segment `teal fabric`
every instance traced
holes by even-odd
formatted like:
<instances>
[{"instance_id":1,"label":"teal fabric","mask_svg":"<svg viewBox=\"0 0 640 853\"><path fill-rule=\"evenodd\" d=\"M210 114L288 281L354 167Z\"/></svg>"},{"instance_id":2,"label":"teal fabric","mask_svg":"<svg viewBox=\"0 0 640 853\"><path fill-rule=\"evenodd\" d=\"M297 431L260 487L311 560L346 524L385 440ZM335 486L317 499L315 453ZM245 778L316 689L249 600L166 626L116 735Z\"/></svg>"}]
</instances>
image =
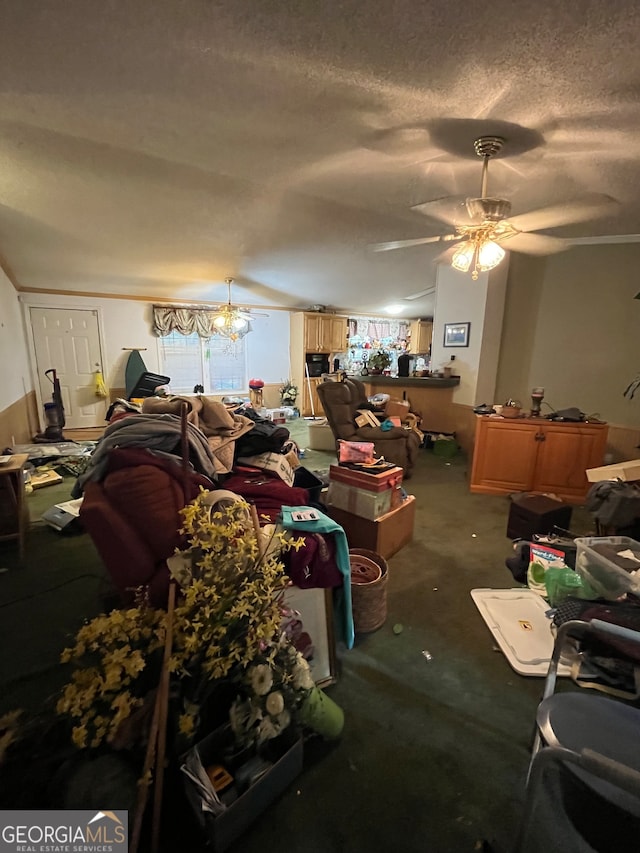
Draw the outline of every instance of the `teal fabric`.
<instances>
[{"instance_id":1,"label":"teal fabric","mask_svg":"<svg viewBox=\"0 0 640 853\"><path fill-rule=\"evenodd\" d=\"M340 615L344 642L349 650L353 647L355 635L352 610L350 560L347 539L342 527L315 507L297 507L282 506L279 521L285 529L298 531L306 533L330 533L334 535L336 548L335 556L337 565L344 578L342 589L338 591L337 604ZM292 512L303 511L310 508L320 516L317 520L307 521L293 521Z\"/></svg>"}]
</instances>

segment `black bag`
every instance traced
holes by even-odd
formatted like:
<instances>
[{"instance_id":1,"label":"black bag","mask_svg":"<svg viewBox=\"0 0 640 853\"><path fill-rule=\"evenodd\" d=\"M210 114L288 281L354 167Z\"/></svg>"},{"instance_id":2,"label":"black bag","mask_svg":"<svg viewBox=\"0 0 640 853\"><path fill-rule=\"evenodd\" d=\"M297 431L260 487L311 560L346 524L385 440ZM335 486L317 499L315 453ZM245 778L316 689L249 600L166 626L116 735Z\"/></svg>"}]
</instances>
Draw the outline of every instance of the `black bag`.
<instances>
[{"instance_id":1,"label":"black bag","mask_svg":"<svg viewBox=\"0 0 640 853\"><path fill-rule=\"evenodd\" d=\"M285 444L290 439L290 433L287 428L276 424L267 419L259 419L252 418L255 422L254 428L250 430L239 438L235 444L235 457L248 457L267 452L282 452Z\"/></svg>"},{"instance_id":2,"label":"black bag","mask_svg":"<svg viewBox=\"0 0 640 853\"><path fill-rule=\"evenodd\" d=\"M634 520L640 516L640 489L637 485L619 480L611 481L601 481L594 484L588 492L585 505L599 523L605 526L624 527L632 524Z\"/></svg>"}]
</instances>

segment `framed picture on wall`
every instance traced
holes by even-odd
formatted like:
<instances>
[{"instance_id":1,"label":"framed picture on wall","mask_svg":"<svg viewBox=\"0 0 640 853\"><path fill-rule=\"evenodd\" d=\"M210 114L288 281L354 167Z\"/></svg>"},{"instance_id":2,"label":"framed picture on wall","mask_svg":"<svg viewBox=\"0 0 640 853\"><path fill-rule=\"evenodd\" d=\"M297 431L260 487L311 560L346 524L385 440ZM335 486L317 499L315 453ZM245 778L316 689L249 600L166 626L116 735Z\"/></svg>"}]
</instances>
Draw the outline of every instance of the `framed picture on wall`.
<instances>
[{"instance_id":1,"label":"framed picture on wall","mask_svg":"<svg viewBox=\"0 0 640 853\"><path fill-rule=\"evenodd\" d=\"M315 683L320 687L336 682L336 664L335 637L333 629L333 602L331 589L317 588L302 589L296 586L289 586L284 592L283 602L288 611L283 617L282 628L298 651L302 653L307 660Z\"/></svg>"},{"instance_id":2,"label":"framed picture on wall","mask_svg":"<svg viewBox=\"0 0 640 853\"><path fill-rule=\"evenodd\" d=\"M467 347L469 344L470 322L465 322L461 323L450 323L444 325L444 347Z\"/></svg>"}]
</instances>

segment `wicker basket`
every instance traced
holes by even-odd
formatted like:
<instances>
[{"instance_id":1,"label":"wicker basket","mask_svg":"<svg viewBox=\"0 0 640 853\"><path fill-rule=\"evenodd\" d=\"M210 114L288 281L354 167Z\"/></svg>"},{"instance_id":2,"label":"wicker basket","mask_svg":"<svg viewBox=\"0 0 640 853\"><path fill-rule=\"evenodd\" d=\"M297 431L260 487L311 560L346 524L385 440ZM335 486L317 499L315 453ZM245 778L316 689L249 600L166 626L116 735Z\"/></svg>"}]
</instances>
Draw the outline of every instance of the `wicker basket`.
<instances>
[{"instance_id":1,"label":"wicker basket","mask_svg":"<svg viewBox=\"0 0 640 853\"><path fill-rule=\"evenodd\" d=\"M367 633L376 630L382 626L386 620L387 614L387 598L386 591L387 587L388 569L386 560L375 552L365 549L351 548L349 552L352 571L351 593L354 628L356 633ZM371 564L377 568L377 572L372 571Z\"/></svg>"},{"instance_id":2,"label":"wicker basket","mask_svg":"<svg viewBox=\"0 0 640 853\"><path fill-rule=\"evenodd\" d=\"M360 586L373 583L381 577L382 572L379 564L369 556L367 556L363 553L350 550L350 564L351 584Z\"/></svg>"}]
</instances>

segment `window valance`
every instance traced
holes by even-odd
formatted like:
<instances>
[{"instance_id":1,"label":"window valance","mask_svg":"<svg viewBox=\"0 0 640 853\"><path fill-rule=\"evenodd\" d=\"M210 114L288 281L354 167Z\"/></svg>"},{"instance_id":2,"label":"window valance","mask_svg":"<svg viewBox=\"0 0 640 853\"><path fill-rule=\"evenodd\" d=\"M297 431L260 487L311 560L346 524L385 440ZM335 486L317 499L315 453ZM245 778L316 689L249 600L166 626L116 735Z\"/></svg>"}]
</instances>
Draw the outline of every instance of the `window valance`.
<instances>
[{"instance_id":1,"label":"window valance","mask_svg":"<svg viewBox=\"0 0 640 853\"><path fill-rule=\"evenodd\" d=\"M172 332L176 331L184 335L189 335L196 333L202 338L211 338L217 331L213 324L215 313L208 309L173 306L153 306L153 331L156 336L163 337L168 335Z\"/></svg>"}]
</instances>

